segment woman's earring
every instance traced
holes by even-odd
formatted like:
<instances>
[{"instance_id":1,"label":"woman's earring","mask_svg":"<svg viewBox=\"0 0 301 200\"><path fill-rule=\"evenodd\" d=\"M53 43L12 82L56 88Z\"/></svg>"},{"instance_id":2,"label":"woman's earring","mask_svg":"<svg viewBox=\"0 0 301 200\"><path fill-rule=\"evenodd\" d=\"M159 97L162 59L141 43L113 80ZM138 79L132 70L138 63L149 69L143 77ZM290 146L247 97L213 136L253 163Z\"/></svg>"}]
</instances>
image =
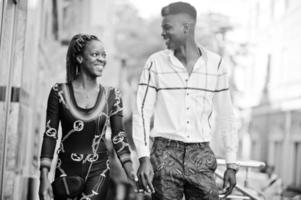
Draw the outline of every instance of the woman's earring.
<instances>
[{"instance_id":1,"label":"woman's earring","mask_svg":"<svg viewBox=\"0 0 301 200\"><path fill-rule=\"evenodd\" d=\"M76 75L79 75L79 66L77 64L76 69Z\"/></svg>"},{"instance_id":2,"label":"woman's earring","mask_svg":"<svg viewBox=\"0 0 301 200\"><path fill-rule=\"evenodd\" d=\"M82 57L78 56L77 55L76 60L80 66L81 63L82 65Z\"/></svg>"}]
</instances>

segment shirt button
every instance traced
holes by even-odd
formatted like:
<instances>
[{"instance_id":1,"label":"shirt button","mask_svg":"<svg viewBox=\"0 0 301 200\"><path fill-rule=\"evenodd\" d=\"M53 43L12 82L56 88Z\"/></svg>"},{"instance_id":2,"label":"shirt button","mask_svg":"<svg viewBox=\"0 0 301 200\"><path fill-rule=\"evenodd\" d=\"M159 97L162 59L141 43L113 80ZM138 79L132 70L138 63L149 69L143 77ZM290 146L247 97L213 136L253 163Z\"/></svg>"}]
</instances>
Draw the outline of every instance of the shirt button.
<instances>
[{"instance_id":1,"label":"shirt button","mask_svg":"<svg viewBox=\"0 0 301 200\"><path fill-rule=\"evenodd\" d=\"M189 96L189 93L186 93L187 96Z\"/></svg>"},{"instance_id":2,"label":"shirt button","mask_svg":"<svg viewBox=\"0 0 301 200\"><path fill-rule=\"evenodd\" d=\"M188 82L188 79L185 79L186 82Z\"/></svg>"}]
</instances>

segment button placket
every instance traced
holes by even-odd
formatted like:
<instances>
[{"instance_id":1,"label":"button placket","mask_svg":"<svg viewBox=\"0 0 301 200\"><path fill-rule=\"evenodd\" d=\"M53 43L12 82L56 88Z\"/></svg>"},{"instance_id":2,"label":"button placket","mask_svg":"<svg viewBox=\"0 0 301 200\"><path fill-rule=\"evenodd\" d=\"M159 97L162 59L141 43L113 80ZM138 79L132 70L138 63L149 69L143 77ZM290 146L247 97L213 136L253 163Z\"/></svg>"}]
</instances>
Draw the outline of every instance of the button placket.
<instances>
[{"instance_id":1,"label":"button placket","mask_svg":"<svg viewBox=\"0 0 301 200\"><path fill-rule=\"evenodd\" d=\"M189 77L187 73L184 78L185 86L186 88L185 89L186 103L185 107L186 113L186 130L187 130L185 134L187 139L190 139L190 135L189 135L191 127L191 121L189 120L191 116L190 117L191 113L190 110L191 100L191 96L190 98L191 94L189 93L191 93L189 89L188 90L189 82Z\"/></svg>"},{"instance_id":2,"label":"button placket","mask_svg":"<svg viewBox=\"0 0 301 200\"><path fill-rule=\"evenodd\" d=\"M188 86L188 84L189 78L187 76L185 79L186 86Z\"/></svg>"},{"instance_id":3,"label":"button placket","mask_svg":"<svg viewBox=\"0 0 301 200\"><path fill-rule=\"evenodd\" d=\"M185 91L186 93L186 103L185 107L186 111L186 131L187 129L186 135L187 133L186 137L189 138L190 126L190 120L189 120L191 116L190 117L191 113L189 111L189 106L191 105L191 101L190 92L188 88L186 87ZM188 86L188 79L187 77L185 78L186 86Z\"/></svg>"}]
</instances>

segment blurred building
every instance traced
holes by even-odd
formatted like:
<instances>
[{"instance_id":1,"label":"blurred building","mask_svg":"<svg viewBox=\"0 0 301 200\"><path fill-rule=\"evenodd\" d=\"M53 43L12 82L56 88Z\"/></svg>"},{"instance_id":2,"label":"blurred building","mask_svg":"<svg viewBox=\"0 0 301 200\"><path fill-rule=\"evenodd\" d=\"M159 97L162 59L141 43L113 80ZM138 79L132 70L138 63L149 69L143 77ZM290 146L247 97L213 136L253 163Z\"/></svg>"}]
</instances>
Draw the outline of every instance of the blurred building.
<instances>
[{"instance_id":1,"label":"blurred building","mask_svg":"<svg viewBox=\"0 0 301 200\"><path fill-rule=\"evenodd\" d=\"M76 33L83 32L96 34L104 41L109 53L109 66L103 81L105 85L117 86L119 76L110 77L110 73L119 74L118 66L114 60L115 51L112 42L113 29L112 24L112 1L108 0L1 0L0 5L0 174L0 200L6 200L37 199L37 189L39 177L39 157L42 137L45 121L47 97L51 86L56 82L65 82L65 58L68 41Z\"/></svg>"},{"instance_id":2,"label":"blurred building","mask_svg":"<svg viewBox=\"0 0 301 200\"><path fill-rule=\"evenodd\" d=\"M301 188L301 84L301 59L300 55L301 49L301 30L300 26L301 14L301 1L297 0L257 0L250 3L249 39L250 51L250 60L249 67L244 70L244 91L245 95L242 105L243 110L249 114L247 127L251 140L251 158L257 160L266 161L267 164L275 167L275 171L282 179L285 185L290 185L296 188Z\"/></svg>"}]
</instances>

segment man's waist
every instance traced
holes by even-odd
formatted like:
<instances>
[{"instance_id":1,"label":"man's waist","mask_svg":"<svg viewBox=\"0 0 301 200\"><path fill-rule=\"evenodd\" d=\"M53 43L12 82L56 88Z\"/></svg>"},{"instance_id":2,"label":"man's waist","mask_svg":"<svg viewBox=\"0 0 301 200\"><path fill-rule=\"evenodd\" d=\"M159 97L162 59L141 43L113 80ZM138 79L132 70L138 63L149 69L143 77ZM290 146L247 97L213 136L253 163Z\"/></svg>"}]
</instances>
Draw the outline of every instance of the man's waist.
<instances>
[{"instance_id":1,"label":"man's waist","mask_svg":"<svg viewBox=\"0 0 301 200\"><path fill-rule=\"evenodd\" d=\"M171 139L163 137L154 137L154 143L160 143L160 142L165 144L169 146L173 146L178 148L180 147L184 147L191 146L189 147L195 146L204 147L209 146L209 141L195 142L188 142L179 140Z\"/></svg>"},{"instance_id":2,"label":"man's waist","mask_svg":"<svg viewBox=\"0 0 301 200\"><path fill-rule=\"evenodd\" d=\"M186 143L198 143L207 142L211 141L211 133L209 132L163 132L155 130L149 135L154 138L156 137L160 137L172 140L179 141Z\"/></svg>"}]
</instances>

